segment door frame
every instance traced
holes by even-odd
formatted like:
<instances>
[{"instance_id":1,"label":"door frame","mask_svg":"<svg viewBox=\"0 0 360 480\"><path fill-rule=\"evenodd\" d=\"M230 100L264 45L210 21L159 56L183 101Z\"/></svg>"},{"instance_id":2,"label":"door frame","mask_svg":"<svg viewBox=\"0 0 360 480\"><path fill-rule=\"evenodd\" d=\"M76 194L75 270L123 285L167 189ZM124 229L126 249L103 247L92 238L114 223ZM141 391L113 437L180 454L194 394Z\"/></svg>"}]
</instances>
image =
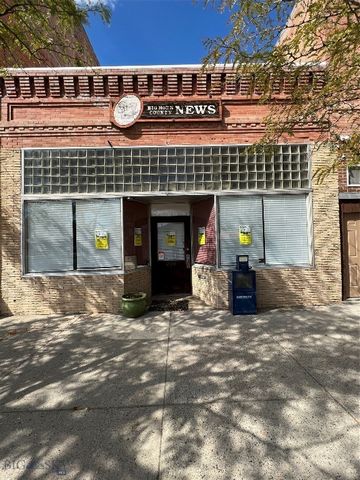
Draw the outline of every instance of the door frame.
<instances>
[{"instance_id":1,"label":"door frame","mask_svg":"<svg viewBox=\"0 0 360 480\"><path fill-rule=\"evenodd\" d=\"M354 200L340 200L340 210L341 248L341 259L342 281L342 299L345 300L352 297L349 296L349 285L345 282L349 282L349 268L347 252L347 231L345 219L345 215L351 213L360 213L360 200Z\"/></svg>"},{"instance_id":2,"label":"door frame","mask_svg":"<svg viewBox=\"0 0 360 480\"><path fill-rule=\"evenodd\" d=\"M192 230L192 215L170 215L165 216L149 216L150 230L149 228L150 240L150 255L151 275L152 295L154 290L154 280L153 273L154 265L157 254L157 241L154 241L154 237L157 233L157 222L170 222L184 222L184 237L186 240L186 235L188 234L190 260L189 277L190 290L189 294L193 293L192 292L192 273L191 275L192 267L193 253Z\"/></svg>"}]
</instances>

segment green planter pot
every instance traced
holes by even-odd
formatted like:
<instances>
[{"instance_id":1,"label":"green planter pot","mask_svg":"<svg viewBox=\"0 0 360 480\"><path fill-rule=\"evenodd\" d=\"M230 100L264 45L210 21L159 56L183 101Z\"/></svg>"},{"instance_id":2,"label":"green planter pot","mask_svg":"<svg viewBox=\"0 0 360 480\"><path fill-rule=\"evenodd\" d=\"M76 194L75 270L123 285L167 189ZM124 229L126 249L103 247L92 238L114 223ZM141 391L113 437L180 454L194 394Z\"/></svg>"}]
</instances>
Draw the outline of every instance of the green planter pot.
<instances>
[{"instance_id":1,"label":"green planter pot","mask_svg":"<svg viewBox=\"0 0 360 480\"><path fill-rule=\"evenodd\" d=\"M122 312L126 317L135 318L140 316L144 314L147 309L146 293L141 292L133 294L126 294L122 296Z\"/></svg>"}]
</instances>

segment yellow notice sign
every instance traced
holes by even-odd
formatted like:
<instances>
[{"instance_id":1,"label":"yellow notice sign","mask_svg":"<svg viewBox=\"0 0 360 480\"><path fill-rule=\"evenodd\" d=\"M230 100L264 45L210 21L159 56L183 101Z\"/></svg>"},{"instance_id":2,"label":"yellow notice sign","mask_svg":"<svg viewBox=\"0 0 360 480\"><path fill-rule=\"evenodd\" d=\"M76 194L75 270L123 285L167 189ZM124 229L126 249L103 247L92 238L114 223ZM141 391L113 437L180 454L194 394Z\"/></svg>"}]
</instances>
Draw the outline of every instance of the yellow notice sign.
<instances>
[{"instance_id":1,"label":"yellow notice sign","mask_svg":"<svg viewBox=\"0 0 360 480\"><path fill-rule=\"evenodd\" d=\"M134 231L134 246L142 246L142 229L140 228L135 228Z\"/></svg>"},{"instance_id":2,"label":"yellow notice sign","mask_svg":"<svg viewBox=\"0 0 360 480\"><path fill-rule=\"evenodd\" d=\"M167 232L166 235L166 245L170 247L176 246L176 233L174 232Z\"/></svg>"},{"instance_id":3,"label":"yellow notice sign","mask_svg":"<svg viewBox=\"0 0 360 480\"><path fill-rule=\"evenodd\" d=\"M108 250L109 248L109 234L107 231L100 229L96 229L95 232L95 248L97 249L104 250Z\"/></svg>"},{"instance_id":4,"label":"yellow notice sign","mask_svg":"<svg viewBox=\"0 0 360 480\"><path fill-rule=\"evenodd\" d=\"M251 245L252 243L252 238L251 227L247 225L241 225L239 228L239 241L241 245Z\"/></svg>"},{"instance_id":5,"label":"yellow notice sign","mask_svg":"<svg viewBox=\"0 0 360 480\"><path fill-rule=\"evenodd\" d=\"M199 227L198 230L198 245L200 245L201 246L206 244L206 231L205 227Z\"/></svg>"}]
</instances>

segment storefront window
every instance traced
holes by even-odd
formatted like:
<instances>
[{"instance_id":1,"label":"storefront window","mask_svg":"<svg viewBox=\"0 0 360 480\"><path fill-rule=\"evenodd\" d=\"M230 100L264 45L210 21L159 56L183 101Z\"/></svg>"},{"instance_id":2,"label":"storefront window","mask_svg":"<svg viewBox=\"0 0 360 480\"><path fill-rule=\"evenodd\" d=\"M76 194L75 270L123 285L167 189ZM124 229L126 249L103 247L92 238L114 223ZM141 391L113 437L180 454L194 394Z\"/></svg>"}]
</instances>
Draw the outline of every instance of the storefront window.
<instances>
[{"instance_id":1,"label":"storefront window","mask_svg":"<svg viewBox=\"0 0 360 480\"><path fill-rule=\"evenodd\" d=\"M310 263L309 254L309 241L307 204L305 195L276 195L274 196L268 196L263 198L264 212L264 230L265 252L265 260L268 265L307 265Z\"/></svg>"},{"instance_id":2,"label":"storefront window","mask_svg":"<svg viewBox=\"0 0 360 480\"><path fill-rule=\"evenodd\" d=\"M30 202L25 204L26 232L26 254L27 272L45 272L68 271L73 269L73 236L72 213L72 201L52 201L50 202Z\"/></svg>"},{"instance_id":3,"label":"storefront window","mask_svg":"<svg viewBox=\"0 0 360 480\"><path fill-rule=\"evenodd\" d=\"M246 249L246 253L249 257L250 263L254 265L258 264L260 260L264 258L263 226L262 201L262 196L231 196L227 197L219 197L219 216L220 250L221 266L230 266L235 264L235 255L243 253L243 249ZM240 228L243 226L250 226L251 230L251 244L245 246L240 250Z\"/></svg>"},{"instance_id":4,"label":"storefront window","mask_svg":"<svg viewBox=\"0 0 360 480\"><path fill-rule=\"evenodd\" d=\"M91 200L65 200L25 201L25 267L26 273L44 273L116 268L122 268L121 206L121 199L105 200L101 199Z\"/></svg>"},{"instance_id":5,"label":"storefront window","mask_svg":"<svg viewBox=\"0 0 360 480\"><path fill-rule=\"evenodd\" d=\"M275 265L307 266L311 264L308 212L308 196L303 194L287 195L237 196L227 196L219 197L220 260L221 266L235 266L236 255L241 254L249 255L249 261L254 267L262 264Z\"/></svg>"}]
</instances>

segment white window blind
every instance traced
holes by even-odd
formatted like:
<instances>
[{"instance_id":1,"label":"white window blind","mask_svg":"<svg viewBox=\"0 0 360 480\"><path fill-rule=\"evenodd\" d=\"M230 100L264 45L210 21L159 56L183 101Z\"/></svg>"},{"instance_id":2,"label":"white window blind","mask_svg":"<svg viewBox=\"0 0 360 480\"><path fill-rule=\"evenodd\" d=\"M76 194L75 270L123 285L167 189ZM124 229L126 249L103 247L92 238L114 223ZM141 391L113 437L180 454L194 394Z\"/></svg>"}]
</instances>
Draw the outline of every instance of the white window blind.
<instances>
[{"instance_id":1,"label":"white window blind","mask_svg":"<svg viewBox=\"0 0 360 480\"><path fill-rule=\"evenodd\" d=\"M309 246L309 236L307 206L306 195L275 195L264 197L265 254L267 264L272 265L307 265L310 263Z\"/></svg>"},{"instance_id":2,"label":"white window blind","mask_svg":"<svg viewBox=\"0 0 360 480\"><path fill-rule=\"evenodd\" d=\"M72 205L72 201L47 201L43 202L31 202L26 204L27 232L27 272L48 272L67 271L73 269L73 236Z\"/></svg>"},{"instance_id":3,"label":"white window blind","mask_svg":"<svg viewBox=\"0 0 360 480\"><path fill-rule=\"evenodd\" d=\"M157 229L158 251L162 252L164 261L185 261L185 240L184 223L174 222L168 222L164 223L157 223ZM158 252L158 260L161 259ZM171 238L169 243L169 234Z\"/></svg>"},{"instance_id":4,"label":"white window blind","mask_svg":"<svg viewBox=\"0 0 360 480\"><path fill-rule=\"evenodd\" d=\"M118 267L121 268L122 264L121 259L121 245L122 241L121 228L121 206L120 199L102 200L92 200L76 201L76 235L77 257L77 269L88 269ZM95 245L95 232L98 228L108 234L109 241L109 245L108 249L97 249Z\"/></svg>"},{"instance_id":5,"label":"white window blind","mask_svg":"<svg viewBox=\"0 0 360 480\"><path fill-rule=\"evenodd\" d=\"M262 203L262 196L224 196L219 198L219 215L220 237L220 257L222 266L235 266L236 255L243 254L249 255L249 260L251 264L255 266L259 264L259 259L263 259L264 255L263 236ZM241 245L239 238L239 226L246 225L251 228L252 241L251 245Z\"/></svg>"}]
</instances>

